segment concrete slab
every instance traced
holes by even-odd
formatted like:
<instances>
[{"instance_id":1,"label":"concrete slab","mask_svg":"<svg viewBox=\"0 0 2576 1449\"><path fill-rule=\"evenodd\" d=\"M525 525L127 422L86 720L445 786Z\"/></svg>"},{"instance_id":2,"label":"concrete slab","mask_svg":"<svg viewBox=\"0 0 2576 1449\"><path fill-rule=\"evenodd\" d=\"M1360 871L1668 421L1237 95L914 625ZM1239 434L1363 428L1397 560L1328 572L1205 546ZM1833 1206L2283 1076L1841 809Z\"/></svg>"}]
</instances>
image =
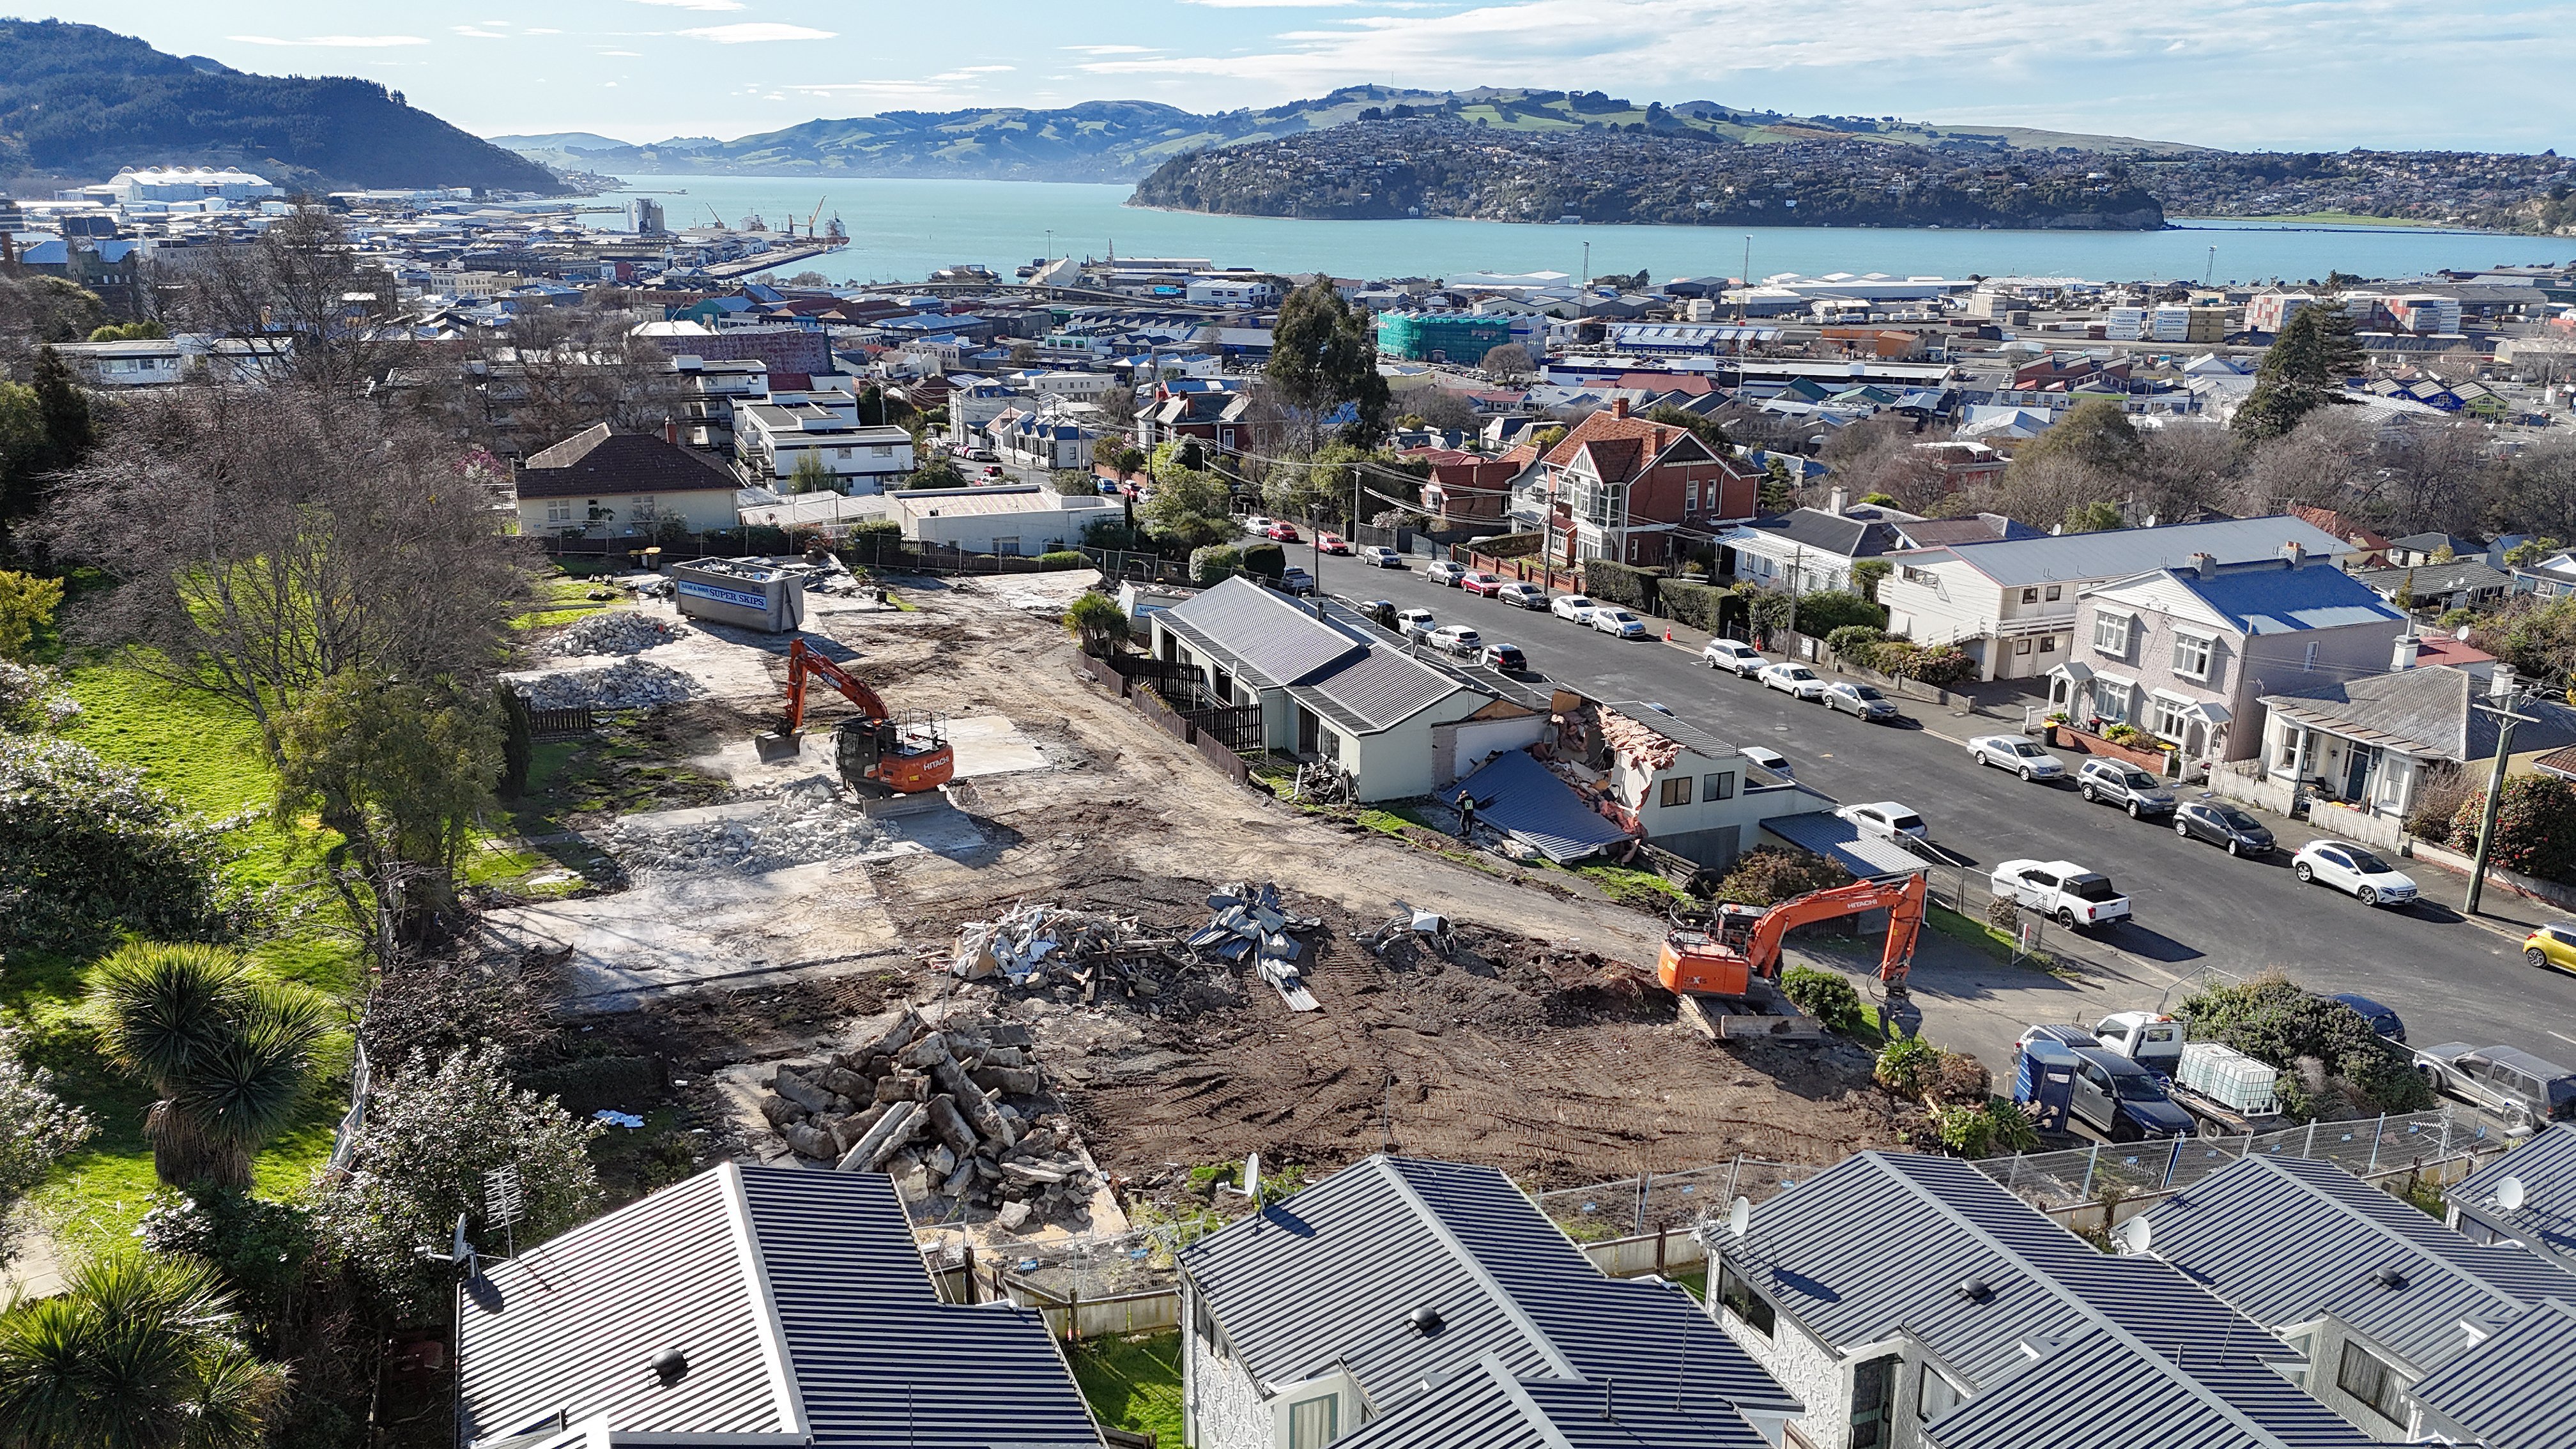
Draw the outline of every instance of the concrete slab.
<instances>
[{"instance_id":1,"label":"concrete slab","mask_svg":"<svg viewBox=\"0 0 2576 1449\"><path fill-rule=\"evenodd\" d=\"M983 715L949 719L944 726L956 759L955 777L963 779L1049 768L1045 755L1004 715Z\"/></svg>"},{"instance_id":2,"label":"concrete slab","mask_svg":"<svg viewBox=\"0 0 2576 1449\"><path fill-rule=\"evenodd\" d=\"M722 777L745 789L765 789L833 771L831 729L820 727L807 730L797 753L773 763L761 759L752 739L728 741L710 754L691 759L688 766L702 773ZM956 759L956 778L962 779L1050 768L1048 759L1006 716L996 714L952 718L944 722Z\"/></svg>"}]
</instances>

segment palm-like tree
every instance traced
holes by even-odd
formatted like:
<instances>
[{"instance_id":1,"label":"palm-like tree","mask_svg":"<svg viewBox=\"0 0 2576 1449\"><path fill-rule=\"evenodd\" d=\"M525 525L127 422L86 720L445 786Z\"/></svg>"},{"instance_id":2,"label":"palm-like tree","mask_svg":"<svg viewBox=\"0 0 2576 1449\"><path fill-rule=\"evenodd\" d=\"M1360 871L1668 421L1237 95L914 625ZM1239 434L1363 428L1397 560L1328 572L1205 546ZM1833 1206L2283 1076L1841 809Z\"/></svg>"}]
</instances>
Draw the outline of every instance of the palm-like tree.
<instances>
[{"instance_id":1,"label":"palm-like tree","mask_svg":"<svg viewBox=\"0 0 2576 1449\"><path fill-rule=\"evenodd\" d=\"M241 1325L212 1265L183 1259L128 1253L88 1260L75 1270L63 1295L13 1303L0 1313L0 1445L8 1449L251 1449L262 1442L266 1425L286 1386L285 1370L257 1359L237 1337Z\"/></svg>"},{"instance_id":2,"label":"palm-like tree","mask_svg":"<svg viewBox=\"0 0 2576 1449\"><path fill-rule=\"evenodd\" d=\"M310 1082L315 1048L332 1026L326 1001L301 987L256 981L239 953L206 945L137 943L119 949L96 968L88 993L102 1020L102 1041L112 1060L150 1081L157 1098L146 1114L145 1129L154 1147L156 1175L166 1184L184 1186L203 1180L246 1189L256 1152L290 1123Z\"/></svg>"}]
</instances>

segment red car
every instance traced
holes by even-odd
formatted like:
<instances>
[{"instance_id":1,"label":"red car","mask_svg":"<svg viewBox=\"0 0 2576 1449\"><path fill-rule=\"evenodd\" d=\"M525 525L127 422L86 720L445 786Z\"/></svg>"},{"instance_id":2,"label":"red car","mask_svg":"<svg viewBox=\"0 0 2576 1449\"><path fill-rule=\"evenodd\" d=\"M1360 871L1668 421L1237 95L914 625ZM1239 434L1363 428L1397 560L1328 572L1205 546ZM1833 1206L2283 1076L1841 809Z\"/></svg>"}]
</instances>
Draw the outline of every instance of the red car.
<instances>
[{"instance_id":1,"label":"red car","mask_svg":"<svg viewBox=\"0 0 2576 1449\"><path fill-rule=\"evenodd\" d=\"M1353 552L1351 545L1339 535L1325 530L1319 534L1319 547L1323 553L1337 555L1349 555Z\"/></svg>"},{"instance_id":2,"label":"red car","mask_svg":"<svg viewBox=\"0 0 2576 1449\"><path fill-rule=\"evenodd\" d=\"M1300 536L1294 526L1284 521L1278 521L1272 523L1265 531L1265 536L1275 541L1284 542L1296 542L1300 540Z\"/></svg>"},{"instance_id":3,"label":"red car","mask_svg":"<svg viewBox=\"0 0 2576 1449\"><path fill-rule=\"evenodd\" d=\"M1470 571L1459 580L1459 586L1468 593L1490 597L1499 593L1506 582L1492 573L1480 571Z\"/></svg>"}]
</instances>

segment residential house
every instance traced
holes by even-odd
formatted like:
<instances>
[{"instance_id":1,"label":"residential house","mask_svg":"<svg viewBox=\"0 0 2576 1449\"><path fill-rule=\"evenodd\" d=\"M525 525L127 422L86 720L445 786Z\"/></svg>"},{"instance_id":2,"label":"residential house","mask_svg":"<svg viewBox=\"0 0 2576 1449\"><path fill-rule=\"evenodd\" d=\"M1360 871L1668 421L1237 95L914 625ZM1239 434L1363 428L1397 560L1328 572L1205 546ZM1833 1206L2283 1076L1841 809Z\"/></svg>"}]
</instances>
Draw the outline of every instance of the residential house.
<instances>
[{"instance_id":1,"label":"residential house","mask_svg":"<svg viewBox=\"0 0 2576 1449\"><path fill-rule=\"evenodd\" d=\"M2501 1157L2485 1164L2445 1192L2445 1223L2476 1244L2517 1243L2576 1272L2576 1125L2558 1123L2537 1132Z\"/></svg>"},{"instance_id":2,"label":"residential house","mask_svg":"<svg viewBox=\"0 0 2576 1449\"><path fill-rule=\"evenodd\" d=\"M2323 681L2264 697L2263 770L2272 778L2296 783L2326 798L2402 822L2427 778L2439 772L2461 771L2480 784L2490 775L2500 727L2495 710L2513 690L2513 672L2499 665L2484 685L2466 670L2412 667L2401 672ZM2517 725L2507 775L2528 771L2539 756L2576 741L2576 711L2552 700L2525 697L2512 705L2527 720Z\"/></svg>"},{"instance_id":3,"label":"residential house","mask_svg":"<svg viewBox=\"0 0 2576 1449\"><path fill-rule=\"evenodd\" d=\"M925 1271L897 1190L883 1173L808 1171L727 1161L502 1261L488 1261L456 1300L455 1399L458 1443L469 1449L607 1449L613 1445L797 1445L841 1449L900 1444L927 1449L977 1449L1004 1444L1042 1449L1095 1449L1100 1441L1080 1392L1039 1314L1007 1303L943 1304Z\"/></svg>"},{"instance_id":4,"label":"residential house","mask_svg":"<svg viewBox=\"0 0 2576 1449\"><path fill-rule=\"evenodd\" d=\"M1683 1289L1660 1279L1605 1278L1501 1170L1376 1154L1181 1251L1183 1432L1194 1449L1463 1449L1470 1445L1509 1449L1766 1449L1803 1405L1707 1323Z\"/></svg>"},{"instance_id":5,"label":"residential house","mask_svg":"<svg viewBox=\"0 0 2576 1449\"><path fill-rule=\"evenodd\" d=\"M682 400L682 438L693 446L729 454L734 451L734 414L738 405L762 403L771 400L768 364L760 359L708 359L685 354L670 358L670 369L679 383Z\"/></svg>"},{"instance_id":6,"label":"residential house","mask_svg":"<svg viewBox=\"0 0 2576 1449\"><path fill-rule=\"evenodd\" d=\"M1157 383L1153 398L1135 412L1137 445L1149 451L1160 444L1185 438L1197 438L1219 452L1231 454L1255 446L1250 398L1232 383L1176 376Z\"/></svg>"},{"instance_id":7,"label":"residential house","mask_svg":"<svg viewBox=\"0 0 2576 1449\"><path fill-rule=\"evenodd\" d=\"M2466 642L2462 636L2469 632L2465 625L2449 634L2438 633L2419 636L2416 641L2415 656L2410 667L2423 668L2444 667L2466 672L2483 685L2491 679L2499 663L2495 656ZM2402 640L2399 661L2404 661Z\"/></svg>"},{"instance_id":8,"label":"residential house","mask_svg":"<svg viewBox=\"0 0 2576 1449\"><path fill-rule=\"evenodd\" d=\"M1353 780L1359 801L1426 795L1455 774L1455 762L1537 742L1546 715L1470 680L1462 671L1418 653L1338 605L1311 606L1240 576L1150 615L1150 648L1155 658L1193 668L1205 697L1226 705L1261 704L1265 746L1304 759L1330 761Z\"/></svg>"},{"instance_id":9,"label":"residential house","mask_svg":"<svg viewBox=\"0 0 2576 1449\"><path fill-rule=\"evenodd\" d=\"M2009 457L1985 443L1954 438L1947 440L1912 444L1916 456L1930 459L1940 470L1944 495L1998 480L2010 466Z\"/></svg>"},{"instance_id":10,"label":"residential house","mask_svg":"<svg viewBox=\"0 0 2576 1449\"><path fill-rule=\"evenodd\" d=\"M2439 613L2459 608L2481 608L2500 600L2513 584L2512 576L2476 557L2447 562L2361 570L2354 575L2384 598L2394 602L2402 592L2409 597L2411 608Z\"/></svg>"},{"instance_id":11,"label":"residential house","mask_svg":"<svg viewBox=\"0 0 2576 1449\"><path fill-rule=\"evenodd\" d=\"M2141 1223L2114 1234L2131 1258L2170 1264L2287 1343L2309 1363L2304 1387L2316 1399L2380 1442L2421 1443L2444 1431L2455 1441L2517 1446L2563 1443L2576 1418L2576 1388L2567 1359L2524 1359L2517 1370L2495 1361L2492 1342L2532 1311L2556 1302L2553 1315L2576 1303L2576 1273L2515 1243L2476 1244L2413 1206L2327 1162L2257 1154L2230 1164L2145 1213ZM2505 1407L2495 1428L2514 1430L2490 1439L2478 1418L2495 1410L2488 1379L2498 1371L2517 1374L2524 1408ZM2534 1396L2545 1396L2559 1411L2542 1437L2523 1437L2520 1416ZM2560 1321L2536 1336L2566 1342L2569 1325ZM2523 1334L2551 1320L2525 1322Z\"/></svg>"},{"instance_id":12,"label":"residential house","mask_svg":"<svg viewBox=\"0 0 2576 1449\"><path fill-rule=\"evenodd\" d=\"M1010 485L1005 486L902 490L887 495L887 515L898 524L903 537L916 543L1001 556L1031 556L1071 548L1081 541L1083 529L1094 521L1116 517L1117 502L1099 495L1060 495L1050 486Z\"/></svg>"},{"instance_id":13,"label":"residential house","mask_svg":"<svg viewBox=\"0 0 2576 1449\"><path fill-rule=\"evenodd\" d=\"M2372 1442L2293 1385L2304 1363L2293 1350L2166 1263L2103 1254L1965 1161L1871 1150L1851 1157L1753 1208L1741 1236L1712 1224L1708 1309L1730 1337L1804 1403L1787 1442L1815 1449L2354 1449Z\"/></svg>"},{"instance_id":14,"label":"residential house","mask_svg":"<svg viewBox=\"0 0 2576 1449\"><path fill-rule=\"evenodd\" d=\"M2333 510L2311 505L2292 505L2283 511L2311 523L2351 545L2355 553L2338 559L2342 567L2356 571L2387 566L2391 542L2383 535Z\"/></svg>"},{"instance_id":15,"label":"residential house","mask_svg":"<svg viewBox=\"0 0 2576 1449\"><path fill-rule=\"evenodd\" d=\"M2467 559L2492 563L2500 561L2489 557L2489 544L2483 540L2439 532L2423 532L2394 539L2388 544L2387 561L2390 566L2401 568Z\"/></svg>"},{"instance_id":16,"label":"residential house","mask_svg":"<svg viewBox=\"0 0 2576 1449\"><path fill-rule=\"evenodd\" d=\"M944 401L948 416L947 441L954 448L970 448L984 445L984 428L1007 411L1026 408L1032 397L1010 383L990 378L959 374L948 377L950 388Z\"/></svg>"},{"instance_id":17,"label":"residential house","mask_svg":"<svg viewBox=\"0 0 2576 1449\"><path fill-rule=\"evenodd\" d=\"M656 433L616 433L604 422L531 455L515 471L515 490L520 532L531 536L647 537L672 524L694 533L735 527L738 479L720 463L680 442L675 420Z\"/></svg>"},{"instance_id":18,"label":"residential house","mask_svg":"<svg viewBox=\"0 0 2576 1449\"><path fill-rule=\"evenodd\" d=\"M1406 458L1427 463L1431 472L1422 489L1422 502L1435 532L1496 533L1507 531L1504 519L1512 482L1523 473L1534 450L1519 449L1491 458L1453 448L1422 448L1405 453Z\"/></svg>"},{"instance_id":19,"label":"residential house","mask_svg":"<svg viewBox=\"0 0 2576 1449\"><path fill-rule=\"evenodd\" d=\"M1551 492L1545 556L1564 566L1601 558L1642 567L1660 567L1702 547L1725 525L1754 515L1761 476L1741 461L1722 456L1687 429L1630 417L1627 402L1620 398L1607 411L1588 414L1542 459Z\"/></svg>"},{"instance_id":20,"label":"residential house","mask_svg":"<svg viewBox=\"0 0 2576 1449\"><path fill-rule=\"evenodd\" d=\"M2080 591L2072 653L2049 671L2050 704L2085 722L2133 724L2172 744L2185 762L2212 762L2253 757L2263 737L2261 700L2266 693L2389 669L2410 626L2406 617L2356 578L2322 561L2311 562L2291 543L2280 558L2219 566L2209 554L2196 555L2182 568L2162 568Z\"/></svg>"},{"instance_id":21,"label":"residential house","mask_svg":"<svg viewBox=\"0 0 2576 1449\"><path fill-rule=\"evenodd\" d=\"M2535 594L2544 599L2554 599L2576 594L2576 553L2560 552L2531 564L2510 566L2510 592Z\"/></svg>"},{"instance_id":22,"label":"residential house","mask_svg":"<svg viewBox=\"0 0 2576 1449\"><path fill-rule=\"evenodd\" d=\"M914 441L907 429L892 425L867 425L856 420L854 401L807 401L789 405L762 403L737 405L735 455L745 480L776 489L793 482L801 465L811 464L828 477L836 490L851 495L885 492L915 468Z\"/></svg>"},{"instance_id":23,"label":"residential house","mask_svg":"<svg viewBox=\"0 0 2576 1449\"><path fill-rule=\"evenodd\" d=\"M2203 553L2220 566L2280 557L2284 546L2297 543L2306 557L2331 559L2341 542L2302 520L2276 516L2039 537L1960 542L1888 555L1896 571L1879 585L1878 601L1890 610L1890 632L1926 645L1956 644L1978 662L1980 679L2040 678L2072 655L2081 591L2155 569L2185 566Z\"/></svg>"},{"instance_id":24,"label":"residential house","mask_svg":"<svg viewBox=\"0 0 2576 1449\"><path fill-rule=\"evenodd\" d=\"M1755 518L1720 535L1720 571L1771 588L1800 594L1855 588L1852 566L1864 562L1884 562L1884 556L1897 551L2003 538L2040 538L2042 533L1996 513L1935 520L1872 505L1847 506L1839 488L1826 509L1800 508L1786 514Z\"/></svg>"},{"instance_id":25,"label":"residential house","mask_svg":"<svg viewBox=\"0 0 2576 1449\"><path fill-rule=\"evenodd\" d=\"M1003 463L1025 468L1090 471L1099 430L1048 409L1007 409L984 426L981 439Z\"/></svg>"}]
</instances>

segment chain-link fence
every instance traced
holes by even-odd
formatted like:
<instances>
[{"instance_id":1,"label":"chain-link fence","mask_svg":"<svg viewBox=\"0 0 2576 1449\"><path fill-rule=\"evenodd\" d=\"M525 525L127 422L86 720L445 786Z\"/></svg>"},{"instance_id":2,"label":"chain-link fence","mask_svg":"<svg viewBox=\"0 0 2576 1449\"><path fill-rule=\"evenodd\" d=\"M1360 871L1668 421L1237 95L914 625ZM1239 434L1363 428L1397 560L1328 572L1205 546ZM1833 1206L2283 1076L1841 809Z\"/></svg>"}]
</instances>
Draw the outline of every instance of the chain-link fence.
<instances>
[{"instance_id":1,"label":"chain-link fence","mask_svg":"<svg viewBox=\"0 0 2576 1449\"><path fill-rule=\"evenodd\" d=\"M1206 1219L1193 1219L1135 1229L1122 1234L1089 1234L977 1252L971 1260L980 1298L996 1297L1013 1285L1025 1291L1021 1296L1055 1302L1086 1302L1169 1291L1177 1284L1176 1257L1179 1251L1222 1224ZM960 1277L970 1265L963 1237L945 1236L924 1250L925 1262L934 1275Z\"/></svg>"},{"instance_id":2,"label":"chain-link fence","mask_svg":"<svg viewBox=\"0 0 2576 1449\"><path fill-rule=\"evenodd\" d=\"M1737 1195L1760 1204L1824 1170L1830 1164L1791 1164L1740 1156L1730 1161L1671 1173L1645 1175L1536 1194L1540 1209L1578 1241L1592 1241L1687 1229L1703 1217L1722 1215Z\"/></svg>"},{"instance_id":3,"label":"chain-link fence","mask_svg":"<svg viewBox=\"0 0 2576 1449\"><path fill-rule=\"evenodd\" d=\"M2341 1122L2321 1122L2275 1132L2222 1137L2194 1137L1982 1159L1976 1165L1999 1183L2044 1209L2108 1201L2183 1189L2249 1155L2293 1157L2329 1162L2359 1176L2447 1161L2464 1154L2505 1145L2492 1127L2452 1108L2428 1111Z\"/></svg>"}]
</instances>

